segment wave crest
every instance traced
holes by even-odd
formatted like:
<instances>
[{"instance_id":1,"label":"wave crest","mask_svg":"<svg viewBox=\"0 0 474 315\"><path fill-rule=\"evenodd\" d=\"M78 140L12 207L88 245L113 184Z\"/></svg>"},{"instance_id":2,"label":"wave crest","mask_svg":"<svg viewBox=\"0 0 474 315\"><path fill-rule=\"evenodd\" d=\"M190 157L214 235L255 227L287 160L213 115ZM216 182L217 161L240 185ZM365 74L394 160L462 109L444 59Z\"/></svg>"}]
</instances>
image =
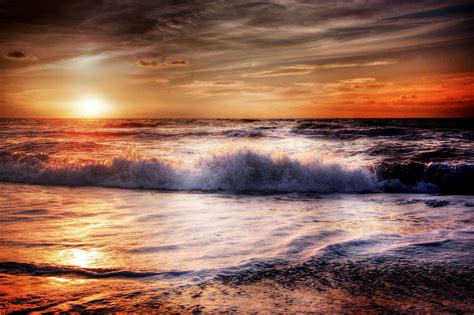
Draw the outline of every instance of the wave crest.
<instances>
[{"instance_id":1,"label":"wave crest","mask_svg":"<svg viewBox=\"0 0 474 315\"><path fill-rule=\"evenodd\" d=\"M189 167L154 158L147 159L139 158L117 157L110 160L84 163L68 163L55 161L46 155L33 155L5 152L0 153L0 180L6 182L76 186L98 186L128 188L140 188L164 190L207 191L250 192L262 193L283 192L316 192L320 193L343 192L373 192L378 190L376 179L368 170L362 168L351 169L341 164L327 163L319 159L303 161L283 155L274 155L249 149L241 149L232 151L219 153L203 158Z\"/></svg>"},{"instance_id":2,"label":"wave crest","mask_svg":"<svg viewBox=\"0 0 474 315\"><path fill-rule=\"evenodd\" d=\"M136 153L101 161L77 162L60 161L46 154L36 154L14 153L6 151L0 152L0 181L6 182L74 186L98 186L124 188L137 188L179 191L222 191L242 193L286 193L290 192L313 193L353 193L376 192L474 194L474 188L471 184L474 180L474 165L467 164L383 162L369 167L352 168L342 163L330 163L318 158L312 158L304 160L281 154L277 155L246 148L224 151L207 156L187 166L182 162L171 162L166 160L153 158L140 158Z\"/></svg>"}]
</instances>

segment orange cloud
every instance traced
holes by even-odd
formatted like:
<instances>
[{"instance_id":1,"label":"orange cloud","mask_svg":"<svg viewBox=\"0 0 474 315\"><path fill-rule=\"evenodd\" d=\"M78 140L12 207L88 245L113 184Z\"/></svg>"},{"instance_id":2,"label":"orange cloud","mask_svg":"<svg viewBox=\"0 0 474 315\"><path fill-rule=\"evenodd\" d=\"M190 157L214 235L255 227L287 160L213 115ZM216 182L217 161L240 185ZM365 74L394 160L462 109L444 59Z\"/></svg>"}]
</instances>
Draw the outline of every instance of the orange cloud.
<instances>
[{"instance_id":1,"label":"orange cloud","mask_svg":"<svg viewBox=\"0 0 474 315\"><path fill-rule=\"evenodd\" d=\"M252 77L256 78L271 77L290 76L301 75L305 75L313 72L316 67L313 65L300 64L298 65L288 66L275 69L271 70L267 70L253 73L245 74L244 77Z\"/></svg>"},{"instance_id":2,"label":"orange cloud","mask_svg":"<svg viewBox=\"0 0 474 315\"><path fill-rule=\"evenodd\" d=\"M154 67L159 65L159 63L155 61L151 60L139 60L139 65L147 67Z\"/></svg>"},{"instance_id":3,"label":"orange cloud","mask_svg":"<svg viewBox=\"0 0 474 315\"><path fill-rule=\"evenodd\" d=\"M346 89L339 88L337 93L331 97L325 98L323 106L320 102L312 102L315 107L323 107L325 112L331 112L333 116L341 115L343 111L345 116L364 117L388 117L392 116L401 117L459 117L472 116L474 112L474 98L473 87L474 81L470 75L463 76L436 76L422 80L413 79L408 81L398 82L378 82L374 80L345 80L341 83L349 84L350 88ZM329 84L333 88L337 86Z\"/></svg>"},{"instance_id":4,"label":"orange cloud","mask_svg":"<svg viewBox=\"0 0 474 315\"><path fill-rule=\"evenodd\" d=\"M175 59L177 60L172 60L166 61L166 63L164 64L169 65L177 66L188 65L190 62L189 61L180 59Z\"/></svg>"}]
</instances>

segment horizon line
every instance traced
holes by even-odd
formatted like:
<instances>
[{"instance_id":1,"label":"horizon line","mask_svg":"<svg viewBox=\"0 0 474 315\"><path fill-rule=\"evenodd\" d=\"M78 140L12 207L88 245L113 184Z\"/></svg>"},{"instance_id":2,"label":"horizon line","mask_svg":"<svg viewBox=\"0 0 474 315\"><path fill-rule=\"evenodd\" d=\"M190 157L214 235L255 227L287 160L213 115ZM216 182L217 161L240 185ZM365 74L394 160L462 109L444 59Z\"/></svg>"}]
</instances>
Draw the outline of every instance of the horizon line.
<instances>
[{"instance_id":1,"label":"horizon line","mask_svg":"<svg viewBox=\"0 0 474 315\"><path fill-rule=\"evenodd\" d=\"M238 117L226 118L222 117L218 118L214 117L0 117L0 119L40 119L44 120L48 119L65 120L110 120L114 119L119 120L123 119L130 120L160 119L167 120L173 120L171 119L180 120L301 120L308 119L306 120L317 119L474 119L474 116L456 116L434 117L372 117L367 117L282 117L278 118L260 117Z\"/></svg>"}]
</instances>

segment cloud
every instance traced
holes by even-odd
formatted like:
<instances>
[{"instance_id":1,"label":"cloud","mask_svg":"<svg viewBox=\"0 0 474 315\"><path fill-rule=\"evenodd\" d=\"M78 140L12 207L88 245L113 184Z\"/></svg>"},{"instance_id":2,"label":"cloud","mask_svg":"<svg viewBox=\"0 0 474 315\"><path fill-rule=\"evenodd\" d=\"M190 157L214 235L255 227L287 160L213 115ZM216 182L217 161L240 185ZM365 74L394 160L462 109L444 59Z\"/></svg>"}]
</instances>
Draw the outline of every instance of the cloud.
<instances>
[{"instance_id":1,"label":"cloud","mask_svg":"<svg viewBox=\"0 0 474 315\"><path fill-rule=\"evenodd\" d=\"M353 79L340 80L341 83L354 84L367 84L376 82L376 79L374 78L351 78Z\"/></svg>"},{"instance_id":2,"label":"cloud","mask_svg":"<svg viewBox=\"0 0 474 315\"><path fill-rule=\"evenodd\" d=\"M464 16L466 13L470 13L474 12L474 4L470 3L464 3L458 4L453 1L452 5L444 6L434 9L426 8L426 10L421 10L418 12L397 16L390 18L390 20L395 20L418 19L416 20L425 19L437 19L445 17L449 17L449 18L457 16L460 17Z\"/></svg>"},{"instance_id":3,"label":"cloud","mask_svg":"<svg viewBox=\"0 0 474 315\"><path fill-rule=\"evenodd\" d=\"M399 61L395 60L377 60L368 62L348 63L341 63L323 64L315 66L319 69L335 69L339 68L356 67L380 66L391 65L395 64Z\"/></svg>"},{"instance_id":4,"label":"cloud","mask_svg":"<svg viewBox=\"0 0 474 315\"><path fill-rule=\"evenodd\" d=\"M431 2L427 1L414 2L370 1L258 1L184 0L172 4L167 0L118 1L96 0L70 1L48 0L24 0L20 2L0 1L1 43L22 40L29 43L34 42L51 47L60 46L70 57L81 50L70 44L80 39L84 46L107 50L119 49L130 54L136 60L143 56L143 52L153 52L154 57L181 56L184 60L173 60L163 63L169 66L187 65L192 55L193 63L202 65L205 70L211 62L213 68L231 66L250 60L262 65L261 71L271 71L270 67L284 66L290 64L311 64L323 69L374 65L378 64L342 62L337 58L360 57L367 53L377 53L385 59L383 52L393 52L397 49L407 50L429 43L444 43L451 39L471 38L468 22L472 5L467 5L461 0ZM418 17L424 13L435 18L435 22L450 22L442 25L435 23L431 26L417 21ZM279 73L257 73L255 77L298 75L291 69L284 69ZM330 58L335 59L330 65L320 65L321 61ZM454 19L442 12L454 12L458 18Z\"/></svg>"},{"instance_id":5,"label":"cloud","mask_svg":"<svg viewBox=\"0 0 474 315\"><path fill-rule=\"evenodd\" d=\"M13 51L8 53L3 56L4 58L12 60L29 61L35 60L38 59L34 56L30 54L25 53L20 51Z\"/></svg>"},{"instance_id":6,"label":"cloud","mask_svg":"<svg viewBox=\"0 0 474 315\"><path fill-rule=\"evenodd\" d=\"M26 31L42 33L48 30L57 32L72 31L87 33L99 33L103 35L137 37L142 38L146 35L156 35L161 36L178 34L195 25L212 11L222 6L219 1L207 1L203 3L191 0L184 0L171 5L167 0L119 1L95 0L71 1L49 0L38 1L34 0L24 0L15 4L7 1L0 1L0 21L9 25L15 25L15 28L8 28L7 31L13 33Z\"/></svg>"},{"instance_id":7,"label":"cloud","mask_svg":"<svg viewBox=\"0 0 474 315\"><path fill-rule=\"evenodd\" d=\"M393 83L387 82L380 82L373 78L351 78L353 79L339 80L325 83L315 82L298 82L293 84L293 85L281 90L280 93L285 96L290 96L296 98L321 97L328 97L339 96L347 94L362 93L372 93L372 90L376 90L383 89L390 86Z\"/></svg>"},{"instance_id":8,"label":"cloud","mask_svg":"<svg viewBox=\"0 0 474 315\"><path fill-rule=\"evenodd\" d=\"M166 65L178 66L187 65L190 63L189 61L181 59L176 59L174 60L170 60L165 62Z\"/></svg>"},{"instance_id":9,"label":"cloud","mask_svg":"<svg viewBox=\"0 0 474 315\"><path fill-rule=\"evenodd\" d=\"M266 94L274 92L274 87L250 84L244 81L227 81L222 80L218 81L194 81L188 84L181 85L180 88L184 89L188 94L196 96L205 97L228 95L245 94L250 94L254 95L259 94Z\"/></svg>"},{"instance_id":10,"label":"cloud","mask_svg":"<svg viewBox=\"0 0 474 315\"><path fill-rule=\"evenodd\" d=\"M165 0L86 0L76 1L44 0L0 1L0 43L4 50L0 55L0 86L7 82L21 91L24 81L29 85L47 88L58 87L64 92L76 81L78 86L86 82L92 86L97 82L108 82L108 88L126 89L127 82L147 82L143 88L155 85L156 91L142 93L132 86L123 94L137 94L151 102L156 99L160 84L169 84L169 106L187 106L192 102L174 92L174 88L188 94L240 96L244 93L276 94L283 99L282 94L291 95L288 99L308 97L323 99L325 94L336 97L347 94L349 98L366 93L393 93L391 82L410 80L413 75L422 78L437 73L474 73L471 52L474 46L471 29L473 5L465 0L363 1L251 0L246 1L198 0L169 1ZM395 97L416 93L421 100L425 96L415 89L400 89ZM42 58L37 62L13 62L13 60L35 60L28 52L33 52ZM87 62L82 56L101 57ZM441 80L437 86L441 90L445 81ZM10 56L2 54L9 52L16 53Z\"/></svg>"},{"instance_id":11,"label":"cloud","mask_svg":"<svg viewBox=\"0 0 474 315\"><path fill-rule=\"evenodd\" d=\"M143 60L139 60L139 65L146 67L154 67L159 65L159 63L155 61L151 60L147 60L141 59Z\"/></svg>"},{"instance_id":12,"label":"cloud","mask_svg":"<svg viewBox=\"0 0 474 315\"><path fill-rule=\"evenodd\" d=\"M140 59L138 63L141 66L147 67L168 66L184 66L190 64L190 62L186 60L182 59L176 59L163 61L163 57L161 61L157 61L152 59Z\"/></svg>"},{"instance_id":13,"label":"cloud","mask_svg":"<svg viewBox=\"0 0 474 315\"><path fill-rule=\"evenodd\" d=\"M313 72L316 66L312 65L301 64L297 65L282 67L271 70L266 70L258 72L246 74L242 75L245 77L252 77L256 78L269 77L292 76L301 75L305 75Z\"/></svg>"},{"instance_id":14,"label":"cloud","mask_svg":"<svg viewBox=\"0 0 474 315\"><path fill-rule=\"evenodd\" d=\"M26 58L28 56L25 53L17 51L13 51L15 52L11 52L6 55L7 58L11 58L18 59Z\"/></svg>"},{"instance_id":15,"label":"cloud","mask_svg":"<svg viewBox=\"0 0 474 315\"><path fill-rule=\"evenodd\" d=\"M418 98L416 94L404 94L400 96L400 99L403 100L414 100Z\"/></svg>"}]
</instances>

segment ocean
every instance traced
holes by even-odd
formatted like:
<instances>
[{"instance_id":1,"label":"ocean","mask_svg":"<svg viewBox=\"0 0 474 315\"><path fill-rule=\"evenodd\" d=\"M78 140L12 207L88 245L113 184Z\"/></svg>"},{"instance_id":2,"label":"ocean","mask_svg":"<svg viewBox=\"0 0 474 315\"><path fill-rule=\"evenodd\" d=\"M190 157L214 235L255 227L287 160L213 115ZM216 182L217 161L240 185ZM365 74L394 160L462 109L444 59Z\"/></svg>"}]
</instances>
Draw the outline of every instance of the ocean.
<instances>
[{"instance_id":1,"label":"ocean","mask_svg":"<svg viewBox=\"0 0 474 315\"><path fill-rule=\"evenodd\" d=\"M211 312L215 311L318 312L474 312L474 119L292 119L270 120L152 119L0 119L0 311L77 312Z\"/></svg>"}]
</instances>

